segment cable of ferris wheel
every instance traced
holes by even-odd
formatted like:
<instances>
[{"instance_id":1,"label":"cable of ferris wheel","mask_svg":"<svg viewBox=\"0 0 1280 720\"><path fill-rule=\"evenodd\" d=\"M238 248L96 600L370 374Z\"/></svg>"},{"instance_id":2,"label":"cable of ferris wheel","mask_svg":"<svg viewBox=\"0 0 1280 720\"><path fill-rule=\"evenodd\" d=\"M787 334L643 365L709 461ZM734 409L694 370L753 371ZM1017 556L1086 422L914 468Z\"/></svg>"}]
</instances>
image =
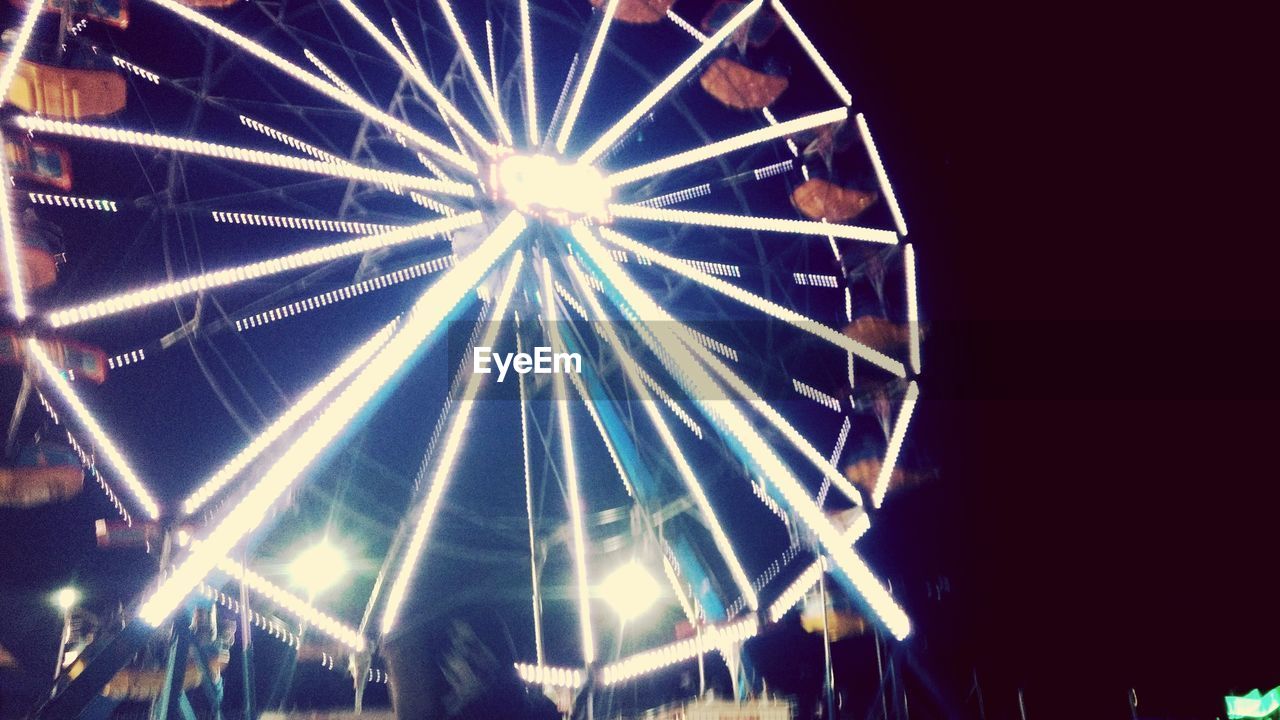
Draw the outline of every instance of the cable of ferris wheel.
<instances>
[{"instance_id":1,"label":"cable of ferris wheel","mask_svg":"<svg viewBox=\"0 0 1280 720\"><path fill-rule=\"evenodd\" d=\"M763 312L778 320L823 339L838 347L852 352L859 357L899 377L906 377L906 367L900 362L847 336L803 315L688 265L608 228L601 228L600 233L611 244L629 250L637 255L706 287Z\"/></svg>"},{"instance_id":2,"label":"cable of ferris wheel","mask_svg":"<svg viewBox=\"0 0 1280 720\"><path fill-rule=\"evenodd\" d=\"M714 159L722 155L809 129L843 121L848 117L848 109L842 107L825 111L813 113L769 126L762 127L736 136L691 149L637 166L614 172L605 179L611 187L617 187L707 160Z\"/></svg>"},{"instance_id":3,"label":"cable of ferris wheel","mask_svg":"<svg viewBox=\"0 0 1280 720\"><path fill-rule=\"evenodd\" d=\"M299 67L254 41L228 28L205 15L183 5L175 0L147 0L235 45L246 52L332 100L352 108L391 128L454 165L474 173L480 170L473 160L451 149L406 123L391 116L364 100Z\"/></svg>"},{"instance_id":4,"label":"cable of ferris wheel","mask_svg":"<svg viewBox=\"0 0 1280 720\"><path fill-rule=\"evenodd\" d=\"M718 49L735 31L761 7L763 0L752 0L715 34L702 43L689 57L670 73L639 102L630 109L626 114L607 130L585 151L579 156L578 161L587 164L593 163L615 144L642 118L646 115L660 102L690 73L713 52Z\"/></svg>"},{"instance_id":5,"label":"cable of ferris wheel","mask_svg":"<svg viewBox=\"0 0 1280 720\"><path fill-rule=\"evenodd\" d=\"M416 513L416 519L398 570L387 594L379 625L379 635L385 636L393 630L409 590L409 584L416 573L419 559L426 546L429 531L449 483L450 477L465 440L465 436L484 374L472 372L468 376L461 396L455 406L455 413L446 432L443 449L426 488L426 492ZM516 250L495 303L491 321L487 323L483 337L480 341L481 346L492 346L501 330L505 315L523 268L524 258L522 251Z\"/></svg>"},{"instance_id":6,"label":"cable of ferris wheel","mask_svg":"<svg viewBox=\"0 0 1280 720\"><path fill-rule=\"evenodd\" d=\"M653 517L645 506L635 484L610 435L590 394L583 379L575 374L569 377L579 397L586 408L609 455L619 478L640 515L643 527L650 540L661 552L666 576L689 622L696 623L698 614L693 605L697 601L689 597L679 583L667 553L661 550L664 544L657 531ZM587 367L593 375L594 384L604 386L599 382L600 368L589 361ZM579 286L579 293L586 293L590 289ZM611 326L611 323L596 321L597 325ZM603 401L612 404L617 401L612 398L607 398ZM604 334L611 334L612 330L604 330ZM539 665L543 662L539 657Z\"/></svg>"},{"instance_id":7,"label":"cable of ferris wheel","mask_svg":"<svg viewBox=\"0 0 1280 720\"><path fill-rule=\"evenodd\" d=\"M758 605L758 600L739 558L699 480L658 408L657 403L649 389L641 380L633 367L624 362L623 368L634 395L638 398L684 483L710 530L718 551L724 559L740 591L753 609ZM596 322L606 322L608 317L597 299L589 294L584 296ZM589 231L580 224L570 229L572 235L580 247L584 236L589 236ZM648 336L654 332L664 332L660 329L637 327L647 344L651 342ZM659 355L659 359L678 380L679 369L669 365L670 359ZM579 278L585 284L585 275Z\"/></svg>"},{"instance_id":8,"label":"cable of ferris wheel","mask_svg":"<svg viewBox=\"0 0 1280 720\"><path fill-rule=\"evenodd\" d=\"M849 225L792 219L704 212L651 207L640 204L631 205L611 204L608 210L613 217L625 219L765 232L777 232L829 238L833 237L892 245L898 243L898 236L891 231Z\"/></svg>"},{"instance_id":9,"label":"cable of ferris wheel","mask_svg":"<svg viewBox=\"0 0 1280 720\"><path fill-rule=\"evenodd\" d=\"M474 296L473 290L508 251L525 228L523 217L512 212L475 250L420 295L397 332L318 415L312 423L229 509L220 514L205 537L206 545L191 554L142 602L138 617L153 628L161 624L188 593L205 577L217 560L265 523L269 509L292 487L323 451L388 385L402 378L407 364L416 359L424 344L434 339L449 316L464 300Z\"/></svg>"},{"instance_id":10,"label":"cable of ferris wheel","mask_svg":"<svg viewBox=\"0 0 1280 720\"><path fill-rule=\"evenodd\" d=\"M339 0L339 3L410 79L430 97L448 118L452 119L489 157L497 150L470 122L446 96L440 91L426 74L421 66L394 45L355 4L352 0Z\"/></svg>"},{"instance_id":11,"label":"cable of ferris wheel","mask_svg":"<svg viewBox=\"0 0 1280 720\"><path fill-rule=\"evenodd\" d=\"M673 369L693 399L726 438L733 438L742 458L758 477L768 478L797 517L814 533L833 560L848 588L862 599L873 615L899 639L905 639L911 632L911 621L864 560L842 541L841 534L807 493L802 483L791 472L737 405L725 392L703 367L695 362L687 362ZM575 246L583 251L591 264L601 273L612 302L628 310L643 323L668 320L668 316L621 268L586 228L578 225L573 234ZM696 341L677 332L653 332L654 350L665 364L684 354Z\"/></svg>"},{"instance_id":12,"label":"cable of ferris wheel","mask_svg":"<svg viewBox=\"0 0 1280 720\"><path fill-rule=\"evenodd\" d=\"M0 231L2 235L6 283L11 293L11 309L19 322L24 321L30 312L22 280L19 252L19 242L13 222L9 185L10 179L7 156L0 159L0 180L6 184L0 195ZM6 98L17 73L18 67L27 49L36 24L43 9L42 3L33 3L28 7L18 28L17 34L0 70L0 98Z\"/></svg>"},{"instance_id":13,"label":"cable of ferris wheel","mask_svg":"<svg viewBox=\"0 0 1280 720\"><path fill-rule=\"evenodd\" d=\"M596 35L589 51L582 73L578 79L564 120L560 127L556 142L556 148L559 153L563 154L574 129L586 95L594 75L607 34L615 15L620 0L605 0L604 12L599 24Z\"/></svg>"},{"instance_id":14,"label":"cable of ferris wheel","mask_svg":"<svg viewBox=\"0 0 1280 720\"><path fill-rule=\"evenodd\" d=\"M490 119L498 130L501 140L508 145L512 143L513 137L499 106L498 98L492 93L464 32L449 0L438 0L438 4L448 25L472 78L475 90L480 94ZM344 3L351 0L339 0Z\"/></svg>"},{"instance_id":15,"label":"cable of ferris wheel","mask_svg":"<svg viewBox=\"0 0 1280 720\"><path fill-rule=\"evenodd\" d=\"M365 236L243 265L226 268L190 277L179 281L160 284L94 300L77 306L52 311L45 315L52 326L61 327L118 314L203 290L222 287L361 254L371 250L414 242L440 233L480 224L484 220L478 211L467 214L421 223L388 233Z\"/></svg>"}]
</instances>

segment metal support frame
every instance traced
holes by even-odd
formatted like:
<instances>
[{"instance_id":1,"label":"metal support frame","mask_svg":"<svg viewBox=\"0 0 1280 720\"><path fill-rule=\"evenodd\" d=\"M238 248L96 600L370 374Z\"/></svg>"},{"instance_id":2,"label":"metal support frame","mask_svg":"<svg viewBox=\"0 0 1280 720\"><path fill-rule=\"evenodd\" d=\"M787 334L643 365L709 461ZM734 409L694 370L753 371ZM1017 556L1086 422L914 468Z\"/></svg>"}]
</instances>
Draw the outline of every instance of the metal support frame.
<instances>
[{"instance_id":1,"label":"metal support frame","mask_svg":"<svg viewBox=\"0 0 1280 720\"><path fill-rule=\"evenodd\" d=\"M166 664L165 682L158 697L153 704L151 716L152 720L167 720L186 714L180 709L181 702L184 698L184 683L187 660L190 651L191 639L188 628L191 618L190 611L184 610L175 615L173 622L173 636L169 643Z\"/></svg>"}]
</instances>

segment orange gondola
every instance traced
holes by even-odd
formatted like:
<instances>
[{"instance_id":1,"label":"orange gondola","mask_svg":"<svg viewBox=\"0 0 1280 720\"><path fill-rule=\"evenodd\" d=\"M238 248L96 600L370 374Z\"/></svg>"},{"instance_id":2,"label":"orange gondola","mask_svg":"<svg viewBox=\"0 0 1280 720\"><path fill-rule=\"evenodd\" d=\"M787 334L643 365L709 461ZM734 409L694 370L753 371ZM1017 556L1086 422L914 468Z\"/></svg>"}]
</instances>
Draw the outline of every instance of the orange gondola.
<instances>
[{"instance_id":1,"label":"orange gondola","mask_svg":"<svg viewBox=\"0 0 1280 720\"><path fill-rule=\"evenodd\" d=\"M635 24L652 24L661 21L671 9L674 4L675 0L619 0L614 18L620 22ZM589 0L593 6L599 8L603 6L605 0Z\"/></svg>"},{"instance_id":2,"label":"orange gondola","mask_svg":"<svg viewBox=\"0 0 1280 720\"><path fill-rule=\"evenodd\" d=\"M852 483L860 488L869 495L874 492L874 487L882 468L882 463L880 459L875 457L868 457L845 467L844 474ZM891 492L922 483L927 481L932 475L928 472L916 472L907 470L899 466L895 466L890 476L886 492Z\"/></svg>"},{"instance_id":3,"label":"orange gondola","mask_svg":"<svg viewBox=\"0 0 1280 720\"><path fill-rule=\"evenodd\" d=\"M856 612L842 608L834 607L829 602L826 611L826 628L830 641L834 642L850 637L860 636L866 632L868 625L865 617ZM822 610L819 595L815 594L805 604L800 615L801 625L806 632L817 634L824 631Z\"/></svg>"},{"instance_id":4,"label":"orange gondola","mask_svg":"<svg viewBox=\"0 0 1280 720\"><path fill-rule=\"evenodd\" d=\"M49 185L65 192L71 189L73 182L70 158L68 153L63 147L47 141L26 136L13 137L5 136L4 141L4 153L10 172L15 178Z\"/></svg>"},{"instance_id":5,"label":"orange gondola","mask_svg":"<svg viewBox=\"0 0 1280 720\"><path fill-rule=\"evenodd\" d=\"M44 12L69 12L74 17L83 17L122 29L127 27L129 21L128 0L44 0ZM20 8L26 8L29 4L29 0L10 0L11 4Z\"/></svg>"},{"instance_id":6,"label":"orange gondola","mask_svg":"<svg viewBox=\"0 0 1280 720\"><path fill-rule=\"evenodd\" d=\"M51 253L45 250L21 244L19 248L19 276L24 292L30 293L52 285L57 280L57 258ZM0 280L0 298L6 297L10 295L7 279Z\"/></svg>"},{"instance_id":7,"label":"orange gondola","mask_svg":"<svg viewBox=\"0 0 1280 720\"><path fill-rule=\"evenodd\" d=\"M236 627L234 620L220 620L216 636L212 628L213 616L207 609L196 611L192 619L191 633L199 640L200 648L208 662L212 682L218 683L230 657L230 648L235 639ZM100 691L103 696L119 700L148 701L159 696L166 683L166 668L135 666L122 668ZM183 690L190 690L202 682L202 674L195 656L198 649L193 647L190 651L182 679ZM78 660L68 671L68 675L73 678L83 671L83 661Z\"/></svg>"},{"instance_id":8,"label":"orange gondola","mask_svg":"<svg viewBox=\"0 0 1280 720\"><path fill-rule=\"evenodd\" d=\"M714 61L701 75L700 83L707 92L727 107L744 110L758 110L769 106L777 100L790 84L787 78L756 71L737 61L722 57Z\"/></svg>"},{"instance_id":9,"label":"orange gondola","mask_svg":"<svg viewBox=\"0 0 1280 720\"><path fill-rule=\"evenodd\" d=\"M47 442L43 442L22 448L14 467L0 467L0 506L26 508L67 500L75 496L84 488L84 470L77 455L68 446Z\"/></svg>"},{"instance_id":10,"label":"orange gondola","mask_svg":"<svg viewBox=\"0 0 1280 720\"><path fill-rule=\"evenodd\" d=\"M99 384L105 381L108 365L106 354L101 350L92 346L72 340L60 339L42 339L40 343L54 366L74 379L83 379ZM26 342L14 330L1 330L0 335L0 364L19 365L27 364Z\"/></svg>"},{"instance_id":11,"label":"orange gondola","mask_svg":"<svg viewBox=\"0 0 1280 720\"><path fill-rule=\"evenodd\" d=\"M18 261L19 279L25 292L34 292L53 284L57 278L59 259L57 253L61 252L61 230L54 224L40 219L32 208L26 208L21 217L21 227L18 234L20 239ZM7 273L0 273L0 297L7 297L10 293L7 277Z\"/></svg>"},{"instance_id":12,"label":"orange gondola","mask_svg":"<svg viewBox=\"0 0 1280 720\"><path fill-rule=\"evenodd\" d=\"M881 352L887 352L906 347L910 341L911 325L907 323L897 323L877 315L865 315L857 318L843 329L844 335Z\"/></svg>"},{"instance_id":13,"label":"orange gondola","mask_svg":"<svg viewBox=\"0 0 1280 720\"><path fill-rule=\"evenodd\" d=\"M7 96L7 101L27 112L58 120L82 120L106 117L121 111L126 105L126 84L122 75L114 70L63 68L23 60L19 64L17 74ZM0 60L7 56L0 53Z\"/></svg>"},{"instance_id":14,"label":"orange gondola","mask_svg":"<svg viewBox=\"0 0 1280 720\"><path fill-rule=\"evenodd\" d=\"M792 203L800 213L813 220L825 220L835 223L842 223L854 219L878 199L878 194L873 191L864 191L843 187L831 181L819 178L811 178L794 189L791 195Z\"/></svg>"}]
</instances>

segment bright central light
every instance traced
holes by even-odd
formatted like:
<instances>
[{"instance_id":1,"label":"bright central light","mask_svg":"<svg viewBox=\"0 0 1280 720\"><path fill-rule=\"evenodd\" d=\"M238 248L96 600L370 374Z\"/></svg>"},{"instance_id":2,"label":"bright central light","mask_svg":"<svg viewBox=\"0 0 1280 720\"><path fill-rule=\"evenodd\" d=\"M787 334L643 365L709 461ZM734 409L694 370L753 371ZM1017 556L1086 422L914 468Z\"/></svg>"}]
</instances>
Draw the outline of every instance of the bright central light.
<instances>
[{"instance_id":1,"label":"bright central light","mask_svg":"<svg viewBox=\"0 0 1280 720\"><path fill-rule=\"evenodd\" d=\"M348 564L344 553L325 538L301 552L288 567L293 583L305 589L313 596L320 594L331 587L346 574Z\"/></svg>"},{"instance_id":2,"label":"bright central light","mask_svg":"<svg viewBox=\"0 0 1280 720\"><path fill-rule=\"evenodd\" d=\"M78 603L80 596L79 591L73 587L63 587L54 594L54 602L64 613L68 611Z\"/></svg>"},{"instance_id":3,"label":"bright central light","mask_svg":"<svg viewBox=\"0 0 1280 720\"><path fill-rule=\"evenodd\" d=\"M617 569L604 580L599 589L600 594L612 607L622 620L628 621L634 620L644 614L657 601L661 594L661 588L657 581L638 563L633 561Z\"/></svg>"},{"instance_id":4,"label":"bright central light","mask_svg":"<svg viewBox=\"0 0 1280 720\"><path fill-rule=\"evenodd\" d=\"M511 204L519 211L551 219L562 224L568 224L582 218L605 222L609 219L608 206L612 196L610 186L593 166L581 164L564 164L551 156L510 154L497 160L491 171L491 183L496 199Z\"/></svg>"}]
</instances>

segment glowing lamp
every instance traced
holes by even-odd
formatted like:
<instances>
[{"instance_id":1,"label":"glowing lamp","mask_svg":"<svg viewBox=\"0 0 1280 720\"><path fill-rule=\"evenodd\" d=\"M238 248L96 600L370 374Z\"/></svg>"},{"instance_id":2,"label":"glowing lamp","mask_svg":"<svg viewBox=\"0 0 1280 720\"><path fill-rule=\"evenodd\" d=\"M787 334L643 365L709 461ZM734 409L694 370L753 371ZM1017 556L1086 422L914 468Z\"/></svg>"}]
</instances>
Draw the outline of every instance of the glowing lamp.
<instances>
[{"instance_id":1,"label":"glowing lamp","mask_svg":"<svg viewBox=\"0 0 1280 720\"><path fill-rule=\"evenodd\" d=\"M73 587L68 586L60 589L54 593L53 600L55 605L64 613L68 612L79 602L80 596L79 590Z\"/></svg>"},{"instance_id":2,"label":"glowing lamp","mask_svg":"<svg viewBox=\"0 0 1280 720\"><path fill-rule=\"evenodd\" d=\"M325 539L306 549L296 557L289 567L289 572L295 584L305 589L312 595L318 595L333 586L347 572L347 559L342 551Z\"/></svg>"},{"instance_id":3,"label":"glowing lamp","mask_svg":"<svg viewBox=\"0 0 1280 720\"><path fill-rule=\"evenodd\" d=\"M661 593L661 589L657 581L639 563L631 562L618 568L605 579L600 587L600 594L613 608L620 618L626 621L636 620L655 604Z\"/></svg>"},{"instance_id":4,"label":"glowing lamp","mask_svg":"<svg viewBox=\"0 0 1280 720\"><path fill-rule=\"evenodd\" d=\"M601 174L592 166L583 164L565 164L550 156L510 154L499 159L493 166L491 172L491 185L497 201L508 203L522 212L548 218L561 224L568 224L582 218L605 222L609 219L608 207L612 191Z\"/></svg>"}]
</instances>

